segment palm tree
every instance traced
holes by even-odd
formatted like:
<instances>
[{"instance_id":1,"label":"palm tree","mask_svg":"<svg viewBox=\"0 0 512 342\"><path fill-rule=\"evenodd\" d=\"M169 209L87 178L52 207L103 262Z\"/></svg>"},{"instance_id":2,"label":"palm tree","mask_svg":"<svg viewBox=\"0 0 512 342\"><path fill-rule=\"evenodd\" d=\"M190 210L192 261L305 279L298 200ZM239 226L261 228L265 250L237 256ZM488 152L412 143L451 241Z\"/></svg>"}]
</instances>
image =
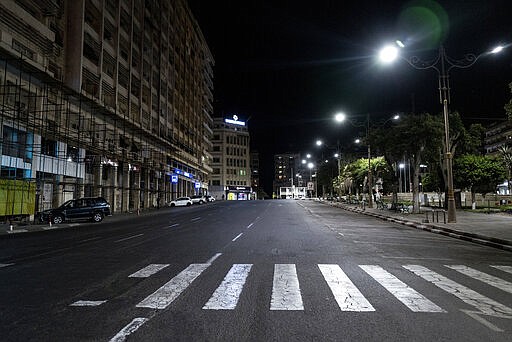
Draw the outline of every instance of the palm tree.
<instances>
[{"instance_id":1,"label":"palm tree","mask_svg":"<svg viewBox=\"0 0 512 342\"><path fill-rule=\"evenodd\" d=\"M499 148L499 152L507 168L508 174L508 180L507 178L508 183L508 187L509 193L512 193L512 148L508 146L504 145Z\"/></svg>"}]
</instances>

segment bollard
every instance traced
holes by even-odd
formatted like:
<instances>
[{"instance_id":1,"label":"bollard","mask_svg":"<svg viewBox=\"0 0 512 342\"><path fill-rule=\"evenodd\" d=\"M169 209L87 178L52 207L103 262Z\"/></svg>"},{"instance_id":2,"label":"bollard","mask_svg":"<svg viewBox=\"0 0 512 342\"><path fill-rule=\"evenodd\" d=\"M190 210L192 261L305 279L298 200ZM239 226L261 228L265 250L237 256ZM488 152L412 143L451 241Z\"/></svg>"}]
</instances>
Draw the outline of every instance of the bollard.
<instances>
[{"instance_id":1,"label":"bollard","mask_svg":"<svg viewBox=\"0 0 512 342\"><path fill-rule=\"evenodd\" d=\"M140 213L140 208L137 208L137 214L139 217Z\"/></svg>"}]
</instances>

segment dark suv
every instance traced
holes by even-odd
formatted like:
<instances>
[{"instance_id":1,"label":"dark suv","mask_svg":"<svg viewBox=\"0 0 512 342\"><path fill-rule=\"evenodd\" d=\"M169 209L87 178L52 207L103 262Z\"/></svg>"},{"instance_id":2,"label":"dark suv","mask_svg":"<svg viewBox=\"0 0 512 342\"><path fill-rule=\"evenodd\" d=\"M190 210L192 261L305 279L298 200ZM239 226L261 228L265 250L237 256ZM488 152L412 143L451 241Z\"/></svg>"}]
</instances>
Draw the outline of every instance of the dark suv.
<instances>
[{"instance_id":1,"label":"dark suv","mask_svg":"<svg viewBox=\"0 0 512 342\"><path fill-rule=\"evenodd\" d=\"M74 199L66 202L56 209L51 209L42 211L39 216L39 220L42 222L50 222L57 224L70 220L89 219L95 222L101 222L105 216L111 216L111 210L110 205L103 197L87 197L89 198Z\"/></svg>"}]
</instances>

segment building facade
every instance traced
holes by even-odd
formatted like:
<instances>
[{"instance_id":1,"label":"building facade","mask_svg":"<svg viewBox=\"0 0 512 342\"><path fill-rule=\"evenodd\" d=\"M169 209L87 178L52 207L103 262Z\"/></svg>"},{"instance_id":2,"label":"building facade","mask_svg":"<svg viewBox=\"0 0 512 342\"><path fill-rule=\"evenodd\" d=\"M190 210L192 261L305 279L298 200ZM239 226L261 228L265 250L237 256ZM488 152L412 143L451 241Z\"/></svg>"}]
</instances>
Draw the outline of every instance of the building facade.
<instances>
[{"instance_id":1,"label":"building facade","mask_svg":"<svg viewBox=\"0 0 512 342\"><path fill-rule=\"evenodd\" d=\"M505 121L491 124L486 130L485 135L485 150L486 154L495 155L499 153L501 147L508 147L512 148L512 121L507 120ZM498 184L497 189L498 193L502 195L511 195L509 181L505 180L502 184Z\"/></svg>"},{"instance_id":2,"label":"building facade","mask_svg":"<svg viewBox=\"0 0 512 342\"><path fill-rule=\"evenodd\" d=\"M250 136L246 123L234 116L233 119L219 118L214 118L213 130L212 170L209 186L209 193L217 199L238 200L247 200L255 198L251 186L250 149Z\"/></svg>"},{"instance_id":3,"label":"building facade","mask_svg":"<svg viewBox=\"0 0 512 342\"><path fill-rule=\"evenodd\" d=\"M494 154L498 153L500 147L505 146L512 146L512 121L509 120L497 123L494 123L486 128L485 137L485 148L486 154Z\"/></svg>"},{"instance_id":4,"label":"building facade","mask_svg":"<svg viewBox=\"0 0 512 342\"><path fill-rule=\"evenodd\" d=\"M214 61L204 38L185 0L164 1L122 0L68 0L56 1L0 0L0 132L1 142L0 216L26 215L61 204L68 199L86 196L103 196L110 202L114 212L150 208L180 196L207 190L211 159L213 69Z\"/></svg>"}]
</instances>

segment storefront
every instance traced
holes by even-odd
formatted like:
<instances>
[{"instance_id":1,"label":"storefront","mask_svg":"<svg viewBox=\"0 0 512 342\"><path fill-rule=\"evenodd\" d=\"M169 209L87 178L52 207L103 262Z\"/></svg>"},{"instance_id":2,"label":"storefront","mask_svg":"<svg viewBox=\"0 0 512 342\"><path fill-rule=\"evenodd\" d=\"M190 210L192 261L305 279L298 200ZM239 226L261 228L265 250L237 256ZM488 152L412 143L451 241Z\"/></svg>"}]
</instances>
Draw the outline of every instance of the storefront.
<instances>
[{"instance_id":1,"label":"storefront","mask_svg":"<svg viewBox=\"0 0 512 342\"><path fill-rule=\"evenodd\" d=\"M226 192L226 199L229 200L252 200L251 196L252 192L251 187L237 186L228 186Z\"/></svg>"}]
</instances>

